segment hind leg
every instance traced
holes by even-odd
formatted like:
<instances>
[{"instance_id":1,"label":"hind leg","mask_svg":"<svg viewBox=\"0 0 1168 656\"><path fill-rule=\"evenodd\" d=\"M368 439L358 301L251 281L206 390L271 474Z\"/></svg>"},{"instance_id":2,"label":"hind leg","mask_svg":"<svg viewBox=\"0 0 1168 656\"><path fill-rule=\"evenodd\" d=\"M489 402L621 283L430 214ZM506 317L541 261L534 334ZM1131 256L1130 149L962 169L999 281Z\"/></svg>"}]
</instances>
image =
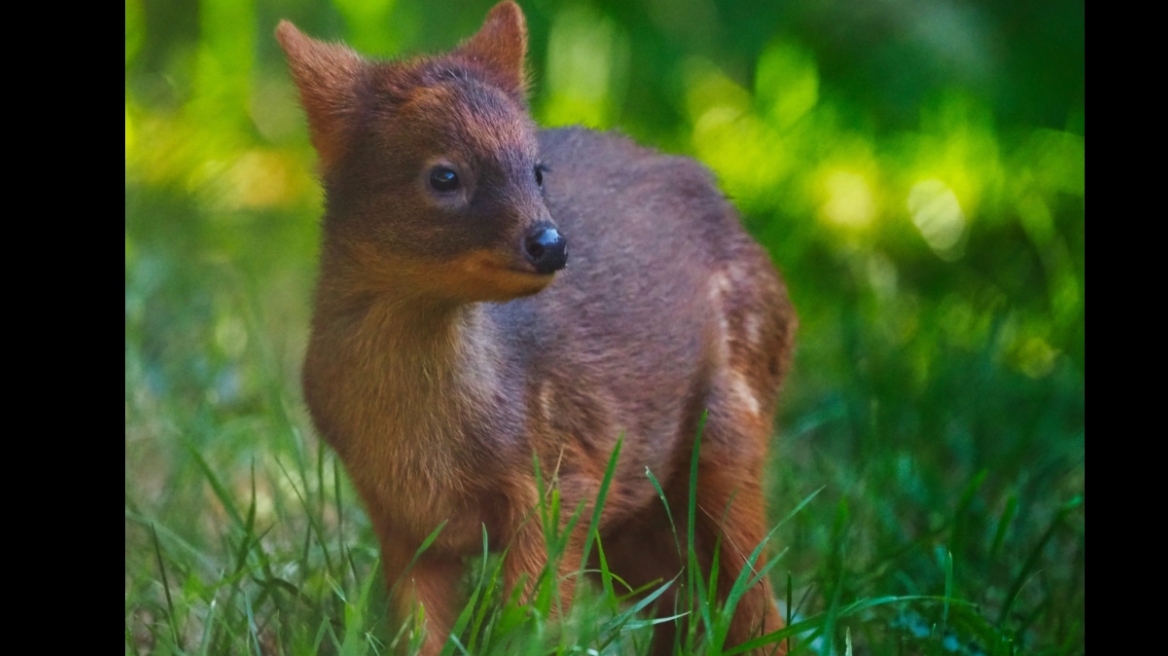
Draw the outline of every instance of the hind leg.
<instances>
[{"instance_id":1,"label":"hind leg","mask_svg":"<svg viewBox=\"0 0 1168 656\"><path fill-rule=\"evenodd\" d=\"M717 601L724 604L735 582L746 569L747 580L755 579L766 563L765 554L749 564L750 555L767 535L766 507L762 487L762 472L771 435L773 403L763 403L758 400L773 397L768 381L727 368L716 377L712 393L707 399L709 411L700 446L697 468L694 548L706 576L717 566ZM762 577L747 589L736 605L724 646L734 646L783 627L768 578ZM757 654L785 653L781 648L768 646L753 652ZM684 479L687 508L689 488L688 474ZM715 549L718 553L717 563L714 558Z\"/></svg>"},{"instance_id":2,"label":"hind leg","mask_svg":"<svg viewBox=\"0 0 1168 656\"><path fill-rule=\"evenodd\" d=\"M713 566L718 568L717 600L724 603L739 575L751 564L754 570L745 573L752 578L766 565L763 555L749 565L749 556L766 536L767 528L762 472L772 434L778 387L789 356L794 319L777 278L764 261L752 274L753 284L733 284L747 274L733 266L721 276L715 276L712 290L720 308L715 345L715 367L705 405L708 411L697 467L697 510L695 518L695 547L708 573ZM734 646L783 627L768 579L762 577L739 598L723 646ZM755 654L786 653L782 647L775 645L754 650ZM718 563L713 562L715 546L719 552Z\"/></svg>"},{"instance_id":3,"label":"hind leg","mask_svg":"<svg viewBox=\"0 0 1168 656\"><path fill-rule=\"evenodd\" d=\"M682 574L685 532L683 525L675 531L660 501L655 500L650 506L605 532L600 540L610 571L628 586L624 587L614 581L616 595L623 596L634 590L643 590L641 597L651 594L668 584L664 592L658 596L652 607L653 614L658 618L671 617L686 610L677 607L680 587L686 583ZM655 625L650 653L656 656L670 656L676 653L675 647L679 622L669 621ZM594 572L600 567L595 549L589 563ZM670 503L676 521L684 521L684 510L681 517L676 516L679 506Z\"/></svg>"},{"instance_id":4,"label":"hind leg","mask_svg":"<svg viewBox=\"0 0 1168 656\"><path fill-rule=\"evenodd\" d=\"M698 470L694 547L708 582L711 568L718 567L716 598L723 605L737 580L749 566L744 576L752 578L767 564L764 555L749 564L749 557L766 535L765 507L757 470L748 476L733 466L702 458ZM737 603L724 646L729 647L777 630L783 626L768 579L763 577L747 589ZM768 646L754 652L758 654L784 653L780 648ZM717 563L713 560L715 549L718 553Z\"/></svg>"},{"instance_id":5,"label":"hind leg","mask_svg":"<svg viewBox=\"0 0 1168 656\"><path fill-rule=\"evenodd\" d=\"M633 589L649 586L645 593L650 593L669 581L673 582L654 604L654 614L659 618L685 614L681 619L656 624L650 652L656 656L667 656L676 653L676 644L686 642L691 619L699 616L693 592L684 590L688 577L683 574L683 565L689 562L687 519L689 492L689 467L680 468L666 490L676 533L660 502L605 534L603 546L609 568ZM765 536L765 514L757 467L743 467L717 457L719 449L712 445L701 458L698 469L693 551L697 561L699 579L708 583L713 566L717 568L717 588L710 594L723 606L735 582L747 565L750 555ZM733 646L783 627L769 583L764 577L750 587L737 604L723 647ZM755 655L785 653L775 645L756 650ZM766 558L759 558L753 564L755 572L765 566Z\"/></svg>"}]
</instances>

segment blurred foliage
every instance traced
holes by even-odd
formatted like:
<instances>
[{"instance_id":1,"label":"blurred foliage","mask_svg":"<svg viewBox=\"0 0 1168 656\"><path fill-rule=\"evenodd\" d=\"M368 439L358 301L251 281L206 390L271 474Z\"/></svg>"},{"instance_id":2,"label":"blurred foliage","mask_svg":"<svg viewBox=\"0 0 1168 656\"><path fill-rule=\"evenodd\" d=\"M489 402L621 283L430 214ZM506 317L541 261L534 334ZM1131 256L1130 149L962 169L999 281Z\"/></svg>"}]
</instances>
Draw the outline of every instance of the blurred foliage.
<instances>
[{"instance_id":1,"label":"blurred foliage","mask_svg":"<svg viewBox=\"0 0 1168 656\"><path fill-rule=\"evenodd\" d=\"M856 0L763 3L729 0L523 1L529 24L533 114L542 125L581 124L621 130L664 151L693 155L709 166L782 270L801 318L796 365L786 386L772 483L776 516L822 484L828 491L781 536L793 571L823 607L863 594L940 594L943 576L935 548L951 554L957 589L1000 622L1022 646L1082 645L1082 511L1059 511L1083 492L1084 250L1083 2ZM321 198L302 114L272 30L282 17L318 38L345 41L364 54L385 57L444 50L476 31L492 0L429 3L403 0L127 0L126 10L125 144L126 480L127 511L157 518L192 542L213 522L202 472L189 461L188 446L245 488L249 461L272 469L276 453L302 452L309 435L296 380L306 336ZM127 612L141 583L133 574L146 538L127 523ZM1035 548L1047 566L1013 590ZM884 623L912 640L920 615Z\"/></svg>"}]
</instances>

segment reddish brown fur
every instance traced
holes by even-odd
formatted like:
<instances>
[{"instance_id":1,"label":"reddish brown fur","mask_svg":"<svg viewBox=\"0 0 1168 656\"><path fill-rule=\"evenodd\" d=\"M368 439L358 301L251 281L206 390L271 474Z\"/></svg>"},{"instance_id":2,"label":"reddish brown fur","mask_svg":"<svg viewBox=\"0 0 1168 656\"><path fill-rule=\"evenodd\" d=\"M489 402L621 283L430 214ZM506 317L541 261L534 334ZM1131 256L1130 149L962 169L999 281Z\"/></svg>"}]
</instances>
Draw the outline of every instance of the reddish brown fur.
<instances>
[{"instance_id":1,"label":"reddish brown fur","mask_svg":"<svg viewBox=\"0 0 1168 656\"><path fill-rule=\"evenodd\" d=\"M575 129L537 132L526 111L524 67L526 36L522 12L509 0L493 8L480 32L448 55L389 63L367 62L344 47L311 40L284 21L277 30L305 106L326 192L321 272L304 375L306 401L319 431L341 456L376 528L398 619L422 603L427 621L426 655L440 651L463 600L458 589L463 557L478 554L484 525L494 549L505 549L506 585L529 587L546 562L540 524L530 517L539 490L531 465L533 451L553 474L565 508L591 508L617 438L627 436L599 526L611 569L635 586L671 579L681 570L674 536L645 469L662 482L676 522L684 522L692 447L701 413L709 409L698 466L698 506L694 546L708 572L716 543L721 542L719 594L722 598L766 530L761 470L771 433L777 390L789 361L795 321L784 287L764 251L747 236L705 169L688 159L659 155L620 136ZM571 245L568 269L541 276L523 257L523 235L540 221L553 221ZM763 580L741 600L732 622L729 645L781 627L769 584ZM458 170L460 187L444 196L427 187L427 173L437 164ZM581 522L562 565L579 568L586 522ZM436 542L407 573L406 567L422 540L445 521ZM655 652L672 652L673 624L662 624L655 639ZM537 160L549 168L542 192L533 179ZM659 613L674 613L672 596L658 603Z\"/></svg>"}]
</instances>

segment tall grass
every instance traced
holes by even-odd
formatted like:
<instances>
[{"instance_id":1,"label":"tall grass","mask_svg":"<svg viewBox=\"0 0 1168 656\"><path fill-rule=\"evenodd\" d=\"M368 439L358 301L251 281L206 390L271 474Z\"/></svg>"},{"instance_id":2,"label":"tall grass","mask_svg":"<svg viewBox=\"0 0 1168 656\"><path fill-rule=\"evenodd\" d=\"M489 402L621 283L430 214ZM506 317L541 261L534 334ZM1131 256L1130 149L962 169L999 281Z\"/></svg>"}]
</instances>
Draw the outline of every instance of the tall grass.
<instances>
[{"instance_id":1,"label":"tall grass","mask_svg":"<svg viewBox=\"0 0 1168 656\"><path fill-rule=\"evenodd\" d=\"M1084 650L1084 243L1081 3L971 4L956 11L905 12L888 2L857 13L845 3L690 3L716 12L666 12L660 2L604 1L585 10L573 3L528 2L535 119L619 126L647 145L697 157L710 166L788 282L801 323L793 368L784 387L765 489L774 527L767 544L769 576L792 627L762 640L789 640L794 654L1081 654ZM386 654L417 642L416 621L389 625L376 540L343 470L310 428L298 382L319 238L320 186L312 177L313 153L272 28L282 17L323 38L345 38L363 52L389 56L448 48L475 30L490 1L438 13L433 3L284 3L205 0L147 3L126 3L125 428L125 650L127 654ZM680 652L718 654L728 612L706 603L712 584L694 569L650 589L631 591L607 568L594 514L583 513L599 565L565 613L552 613L558 569L544 572L534 604L503 598L496 554L481 554L467 571L467 600L448 653L644 653L655 620L638 605L666 585L682 594ZM577 510L560 507L552 484L540 514L553 556L563 550L560 522ZM963 227L958 243L941 248L929 226L945 206ZM688 507L671 509L686 563ZM961 75L961 64L997 63L993 74ZM886 39L894 26L912 39Z\"/></svg>"},{"instance_id":2,"label":"tall grass","mask_svg":"<svg viewBox=\"0 0 1168 656\"><path fill-rule=\"evenodd\" d=\"M867 408L846 393L822 401L836 410L805 408L793 417L772 463L772 510L780 520L751 556L724 606L713 603L716 572L704 577L691 550L692 528L676 537L686 568L677 578L634 591L607 567L598 521L619 449L615 451L591 514L563 507L553 478L532 521L543 522L549 560L530 603L504 597L499 556L487 549L469 563L466 604L446 645L446 654L645 654L655 621L682 621L678 654L731 654L786 641L792 653L1071 654L1082 652L1082 496L1075 493L1075 460L1053 454L1029 476L1068 487L1065 498L1015 472L980 470L954 495L941 476L901 451L877 454L890 441L880 407L882 382L876 377ZM233 328L202 326L212 342L246 341L230 366L240 367L233 398L210 395L203 383L150 371L149 340L127 329L126 562L125 651L137 654L371 654L410 652L420 644L420 616L389 624L375 538L336 457L314 438L297 398L295 377L267 347L272 331L265 307L243 275L234 296L224 301L243 316L244 337L228 335ZM733 608L746 588L761 576L771 576L791 626L733 649L722 645ZM582 580L572 609L556 608L567 535L580 521L588 524L587 552L597 554L598 570L584 573L582 562L566 568ZM813 431L849 433L845 427L861 434L825 453L804 447ZM678 607L661 620L646 612L669 587L678 592ZM203 357L205 342L175 342L168 360ZM864 460L834 460L832 454L850 448L866 450ZM692 488L687 505L684 526L693 527L697 496ZM755 573L753 565L764 551L772 552L766 568ZM645 471L662 499L661 483Z\"/></svg>"}]
</instances>

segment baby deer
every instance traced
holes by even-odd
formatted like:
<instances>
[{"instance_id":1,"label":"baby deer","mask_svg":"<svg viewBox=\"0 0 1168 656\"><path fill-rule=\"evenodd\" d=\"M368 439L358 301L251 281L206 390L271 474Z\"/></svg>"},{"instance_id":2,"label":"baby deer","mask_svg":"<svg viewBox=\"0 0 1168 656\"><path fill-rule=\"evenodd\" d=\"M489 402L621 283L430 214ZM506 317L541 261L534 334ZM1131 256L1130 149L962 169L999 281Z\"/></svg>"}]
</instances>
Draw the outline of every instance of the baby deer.
<instances>
[{"instance_id":1,"label":"baby deer","mask_svg":"<svg viewBox=\"0 0 1168 656\"><path fill-rule=\"evenodd\" d=\"M582 129L536 130L526 105L526 23L519 6L508 0L492 8L479 32L448 54L391 62L368 61L345 46L315 41L284 20L276 29L305 109L326 195L320 272L302 385L317 431L338 453L363 501L380 542L386 580L396 590L390 603L399 620L424 606L424 654L439 653L464 602L458 591L466 557L480 553L484 528L492 549L502 550L505 585L526 593L549 560L537 509L540 491L555 480L566 516L580 506L589 519L613 449L624 438L598 528L610 570L634 587L672 580L684 565L676 542L696 553L706 575L717 566L717 597L723 601L752 551L766 535L762 474L781 380L789 362L796 321L784 287L766 253L747 235L705 168L689 159L658 154L619 135ZM737 605L726 642L735 645L783 626L765 577ZM694 441L703 417L692 546L686 519ZM589 524L581 520L569 534L563 574L579 569ZM659 623L653 642L654 653L672 653L676 624ZM679 614L673 584L654 606L661 615ZM661 483L679 539L646 470ZM445 522L434 543L406 570L423 541ZM548 480L536 481L535 456ZM572 576L560 593L570 601Z\"/></svg>"}]
</instances>

